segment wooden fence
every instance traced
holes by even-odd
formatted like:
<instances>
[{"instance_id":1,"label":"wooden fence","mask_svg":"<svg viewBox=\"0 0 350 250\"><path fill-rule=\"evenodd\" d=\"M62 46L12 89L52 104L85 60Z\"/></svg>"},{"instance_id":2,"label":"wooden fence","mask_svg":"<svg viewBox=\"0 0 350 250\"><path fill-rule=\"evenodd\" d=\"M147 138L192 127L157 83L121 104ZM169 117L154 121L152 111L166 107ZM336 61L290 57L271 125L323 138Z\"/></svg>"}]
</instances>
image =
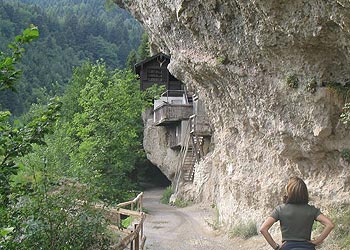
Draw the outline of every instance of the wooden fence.
<instances>
[{"instance_id":1,"label":"wooden fence","mask_svg":"<svg viewBox=\"0 0 350 250\"><path fill-rule=\"evenodd\" d=\"M120 203L117 206L117 208L109 210L116 215L116 220L120 233L125 236L119 241L117 245L113 246L112 249L121 250L127 249L134 250L143 250L145 245L146 238L143 231L143 227L145 218L145 214L142 210L143 192L141 192L134 200L126 202ZM129 217L131 217L131 223L130 227L126 228L121 228L121 219L122 215Z\"/></svg>"}]
</instances>

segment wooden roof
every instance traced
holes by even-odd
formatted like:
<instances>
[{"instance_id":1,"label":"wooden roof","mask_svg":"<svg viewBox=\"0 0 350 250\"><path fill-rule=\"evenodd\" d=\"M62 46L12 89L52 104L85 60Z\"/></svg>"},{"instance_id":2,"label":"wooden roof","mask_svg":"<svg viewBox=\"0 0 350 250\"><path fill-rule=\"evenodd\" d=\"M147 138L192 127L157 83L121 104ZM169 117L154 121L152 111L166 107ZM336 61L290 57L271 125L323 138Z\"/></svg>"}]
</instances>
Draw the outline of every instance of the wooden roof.
<instances>
[{"instance_id":1,"label":"wooden roof","mask_svg":"<svg viewBox=\"0 0 350 250\"><path fill-rule=\"evenodd\" d=\"M150 62L158 59L159 58L163 58L169 62L170 60L170 56L167 55L161 52L153 56L149 57L142 61L136 64L135 64L134 68L136 73L138 73L143 65L144 65Z\"/></svg>"}]
</instances>

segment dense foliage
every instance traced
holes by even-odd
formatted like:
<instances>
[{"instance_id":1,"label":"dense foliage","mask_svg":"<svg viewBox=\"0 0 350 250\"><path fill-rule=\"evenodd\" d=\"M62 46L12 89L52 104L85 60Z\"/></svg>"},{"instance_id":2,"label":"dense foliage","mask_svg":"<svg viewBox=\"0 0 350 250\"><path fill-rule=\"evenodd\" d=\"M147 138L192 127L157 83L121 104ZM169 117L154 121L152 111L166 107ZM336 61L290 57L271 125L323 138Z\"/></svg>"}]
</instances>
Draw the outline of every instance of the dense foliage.
<instances>
[{"instance_id":1,"label":"dense foliage","mask_svg":"<svg viewBox=\"0 0 350 250\"><path fill-rule=\"evenodd\" d=\"M16 157L30 153L31 147L31 143L42 143L42 138L47 128L47 119L44 120L39 124L37 119L33 119L28 125L17 128L12 128L8 121L10 113L5 111L0 111L0 208L6 206L8 202L8 196L10 193L10 176L16 174L18 168L14 162ZM23 46L39 36L37 28L32 26L24 31L21 35L17 36L13 42L8 46L12 49L12 53L10 56L0 51L0 90L4 90L8 89L15 90L15 84L22 72L16 68L16 65L21 58L24 51ZM55 118L54 114L58 111L55 106L49 111L53 111L51 118Z\"/></svg>"},{"instance_id":2,"label":"dense foliage","mask_svg":"<svg viewBox=\"0 0 350 250\"><path fill-rule=\"evenodd\" d=\"M28 112L23 115L19 121L10 121L10 111L0 111L0 199L0 249L18 250L37 249L108 249L115 237L108 227L109 222L102 204L111 204L123 201L131 196L130 191L137 186L133 172L143 156L141 143L142 129L141 113L159 90L155 87L141 93L137 76L126 70L113 70L107 67L105 61L99 61L94 64L87 62L76 68L63 96L52 100L47 104L33 104ZM13 53L7 54L2 53L0 59L0 85L2 90L9 89L14 91L21 72L17 67L24 51L23 46L38 36L37 28L33 26L26 30L11 43Z\"/></svg>"},{"instance_id":3,"label":"dense foliage","mask_svg":"<svg viewBox=\"0 0 350 250\"><path fill-rule=\"evenodd\" d=\"M139 83L135 75L128 71L114 70L108 70L103 63L92 64L87 63L75 70L72 80L66 93L62 98L61 116L56 122L52 122L51 134L46 133L45 141L34 146L22 156L18 155L14 162L17 167L18 171L11 173L11 183L4 196L7 200L3 207L1 224L13 229L10 237L3 244L10 249L107 249L111 238L107 237L107 221L101 211L94 208L95 204L104 202L110 204L120 202L131 197L129 191L136 187L132 175L137 161L142 155L141 135L142 125L140 119L143 108L149 104L149 97L154 95L157 90L153 88L146 92L139 91ZM49 112L51 106L34 105L31 110L24 118L25 122L39 116L39 121L48 119L54 115Z\"/></svg>"},{"instance_id":4,"label":"dense foliage","mask_svg":"<svg viewBox=\"0 0 350 250\"><path fill-rule=\"evenodd\" d=\"M89 1L79 0L64 0L60 1L48 0L0 0L0 50L5 51L8 44L16 34L31 23L38 27L41 33L40 39L32 43L31 48L26 54L22 61L21 67L24 73L22 79L18 85L18 94L8 91L0 92L0 105L17 115L27 111L31 103L45 101L48 95L62 94L72 74L72 68L87 60L94 62L102 57L109 68L124 68L129 52L139 46L142 30L139 24L124 11L114 5L107 12L103 0L93 0Z\"/></svg>"}]
</instances>

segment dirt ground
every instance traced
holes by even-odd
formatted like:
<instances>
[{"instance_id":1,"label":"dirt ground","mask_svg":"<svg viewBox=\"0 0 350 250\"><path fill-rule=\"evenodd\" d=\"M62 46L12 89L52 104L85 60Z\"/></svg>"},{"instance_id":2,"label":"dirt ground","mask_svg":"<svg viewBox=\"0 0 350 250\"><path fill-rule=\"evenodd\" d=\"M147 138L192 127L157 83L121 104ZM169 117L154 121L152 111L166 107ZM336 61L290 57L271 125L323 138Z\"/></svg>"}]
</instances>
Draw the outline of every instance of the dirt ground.
<instances>
[{"instance_id":1,"label":"dirt ground","mask_svg":"<svg viewBox=\"0 0 350 250\"><path fill-rule=\"evenodd\" d=\"M183 208L178 208L166 205L160 203L160 199L164 189L152 189L145 192L144 201L144 206L147 211L147 215L144 227L144 233L147 237L146 244L146 249L149 250L208 250L267 250L271 249L267 244L261 235L245 240L238 238L229 238L218 231L213 229L210 225L215 217L215 213L214 209L197 205L193 205Z\"/></svg>"}]
</instances>

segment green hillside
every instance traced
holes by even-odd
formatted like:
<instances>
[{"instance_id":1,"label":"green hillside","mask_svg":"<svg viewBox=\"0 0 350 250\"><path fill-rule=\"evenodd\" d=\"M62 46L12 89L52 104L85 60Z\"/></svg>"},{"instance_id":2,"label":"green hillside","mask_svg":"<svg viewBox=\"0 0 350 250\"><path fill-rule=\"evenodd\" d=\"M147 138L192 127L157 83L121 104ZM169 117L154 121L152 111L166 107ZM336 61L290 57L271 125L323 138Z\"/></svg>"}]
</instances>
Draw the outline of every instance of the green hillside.
<instances>
[{"instance_id":1,"label":"green hillside","mask_svg":"<svg viewBox=\"0 0 350 250\"><path fill-rule=\"evenodd\" d=\"M93 62L102 58L110 68L124 68L129 52L139 46L143 31L139 24L126 12L113 5L106 9L104 1L96 0L65 0L61 1L47 0L24 0L20 1L0 0L0 50L4 51L12 38L31 23L39 27L40 38L31 44L30 48L26 52L21 65L23 76L18 85L18 94L7 92L0 93L0 104L2 108L10 110L13 114L18 115L27 110L30 104L46 100L48 95L62 94L64 89L72 74L73 67L81 65L86 60Z\"/></svg>"}]
</instances>

